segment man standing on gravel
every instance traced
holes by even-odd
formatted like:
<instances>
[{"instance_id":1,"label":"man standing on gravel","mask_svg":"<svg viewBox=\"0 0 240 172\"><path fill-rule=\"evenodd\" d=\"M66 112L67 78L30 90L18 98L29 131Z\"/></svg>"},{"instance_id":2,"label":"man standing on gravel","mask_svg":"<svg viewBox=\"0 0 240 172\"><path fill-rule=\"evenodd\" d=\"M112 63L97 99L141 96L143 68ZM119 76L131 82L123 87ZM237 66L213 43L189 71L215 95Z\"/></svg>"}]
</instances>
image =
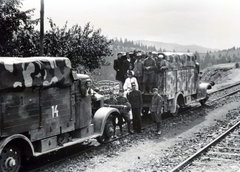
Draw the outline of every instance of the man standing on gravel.
<instances>
[{"instance_id":1,"label":"man standing on gravel","mask_svg":"<svg viewBox=\"0 0 240 172\"><path fill-rule=\"evenodd\" d=\"M161 120L161 118L162 112L161 112L163 104L163 98L158 94L158 90L159 89L155 88L153 90L153 96L151 102L150 111L152 115L153 122L156 123L157 127L157 134L161 135L160 127L162 118Z\"/></svg>"},{"instance_id":2,"label":"man standing on gravel","mask_svg":"<svg viewBox=\"0 0 240 172\"><path fill-rule=\"evenodd\" d=\"M129 93L128 98L130 104L131 104L133 119L133 127L134 131L139 132L137 133L142 133L142 129L141 116L141 110L143 102L142 100L142 96L140 91L136 89L136 83L134 82L131 83L132 87L132 91Z\"/></svg>"},{"instance_id":3,"label":"man standing on gravel","mask_svg":"<svg viewBox=\"0 0 240 172\"><path fill-rule=\"evenodd\" d=\"M131 109L131 105L126 97L123 97L123 90L120 90L119 92L119 96L115 99L117 99L117 104L120 105L124 105L124 108L120 108L119 110L121 114L123 119L124 119L127 124L128 129L128 133L133 134L133 131L131 129L131 125L130 114L129 114Z\"/></svg>"}]
</instances>

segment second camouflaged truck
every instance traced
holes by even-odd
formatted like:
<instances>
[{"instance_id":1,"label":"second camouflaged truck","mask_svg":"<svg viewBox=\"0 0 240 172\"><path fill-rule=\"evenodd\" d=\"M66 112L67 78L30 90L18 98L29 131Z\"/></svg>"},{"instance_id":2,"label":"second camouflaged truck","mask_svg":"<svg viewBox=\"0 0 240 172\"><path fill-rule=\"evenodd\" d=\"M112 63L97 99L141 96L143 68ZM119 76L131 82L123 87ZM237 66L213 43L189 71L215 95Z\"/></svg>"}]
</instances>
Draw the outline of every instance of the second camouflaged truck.
<instances>
[{"instance_id":1,"label":"second camouflaged truck","mask_svg":"<svg viewBox=\"0 0 240 172\"><path fill-rule=\"evenodd\" d=\"M160 89L160 93L164 100L163 112L169 112L175 116L178 114L179 108L183 107L188 104L194 101L198 101L203 105L208 99L207 90L212 88L215 82L207 83L201 83L199 76L199 66L196 60L196 56L191 53L180 53L168 52L158 53L158 55L164 56L167 63L167 67L163 70L161 70L159 74L155 74L155 77L160 74L162 75L162 80L159 82L162 82L162 88ZM152 94L143 94L143 103L144 101L143 107L146 114L151 102ZM156 87L160 87L157 84Z\"/></svg>"}]
</instances>

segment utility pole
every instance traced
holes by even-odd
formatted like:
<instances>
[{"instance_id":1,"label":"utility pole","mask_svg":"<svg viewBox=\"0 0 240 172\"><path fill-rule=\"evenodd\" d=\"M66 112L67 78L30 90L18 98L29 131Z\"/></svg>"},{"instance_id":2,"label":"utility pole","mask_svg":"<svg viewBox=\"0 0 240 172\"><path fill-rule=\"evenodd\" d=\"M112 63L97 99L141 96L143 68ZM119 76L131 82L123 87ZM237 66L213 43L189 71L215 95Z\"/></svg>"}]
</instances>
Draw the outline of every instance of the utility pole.
<instances>
[{"instance_id":1,"label":"utility pole","mask_svg":"<svg viewBox=\"0 0 240 172\"><path fill-rule=\"evenodd\" d=\"M44 49L43 45L44 33L44 0L41 0L41 4L40 17L40 56L43 56L43 47Z\"/></svg>"}]
</instances>

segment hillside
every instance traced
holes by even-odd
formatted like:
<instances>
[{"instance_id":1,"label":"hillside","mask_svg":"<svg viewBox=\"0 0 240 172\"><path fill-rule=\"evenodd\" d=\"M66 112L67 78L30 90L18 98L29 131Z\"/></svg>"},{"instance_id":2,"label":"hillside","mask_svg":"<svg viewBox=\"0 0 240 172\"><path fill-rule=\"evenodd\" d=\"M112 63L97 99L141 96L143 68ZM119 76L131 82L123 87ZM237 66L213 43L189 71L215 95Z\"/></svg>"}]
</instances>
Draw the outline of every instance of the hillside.
<instances>
[{"instance_id":1,"label":"hillside","mask_svg":"<svg viewBox=\"0 0 240 172\"><path fill-rule=\"evenodd\" d=\"M232 61L238 59L240 59L240 50L239 48L235 49L236 48L231 48L231 49L219 51L210 51L203 53L199 53L200 57L203 58L207 56L208 54L209 58L214 59L222 59L222 58L226 60L226 62L229 61L227 62Z\"/></svg>"},{"instance_id":2,"label":"hillside","mask_svg":"<svg viewBox=\"0 0 240 172\"><path fill-rule=\"evenodd\" d=\"M222 64L214 65L203 70L202 71L202 77L201 81L203 82L207 82L214 81L216 85L213 88L213 90L229 85L236 82L240 81L240 68L236 68L235 65L235 63L228 63L226 64Z\"/></svg>"},{"instance_id":3,"label":"hillside","mask_svg":"<svg viewBox=\"0 0 240 172\"><path fill-rule=\"evenodd\" d=\"M139 40L134 42L137 42L135 43L139 42L145 45L150 46L155 46L157 50L161 48L162 50L165 49L167 51L171 51L175 50L177 52L187 52L189 50L190 52L194 52L196 51L200 53L205 53L210 51L214 52L212 51L218 51L218 49L216 49L208 48L196 45L182 45L175 43L168 43L158 42L142 40Z\"/></svg>"}]
</instances>

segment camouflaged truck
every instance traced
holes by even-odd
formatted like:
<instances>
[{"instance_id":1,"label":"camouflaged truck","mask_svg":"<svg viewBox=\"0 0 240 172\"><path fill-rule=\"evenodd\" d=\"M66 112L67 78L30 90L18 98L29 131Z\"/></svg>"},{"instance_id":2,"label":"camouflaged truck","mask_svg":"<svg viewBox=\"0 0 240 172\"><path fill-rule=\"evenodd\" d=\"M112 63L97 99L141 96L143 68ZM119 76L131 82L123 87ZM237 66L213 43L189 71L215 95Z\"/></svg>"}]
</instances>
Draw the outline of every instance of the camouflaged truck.
<instances>
[{"instance_id":1,"label":"camouflaged truck","mask_svg":"<svg viewBox=\"0 0 240 172\"><path fill-rule=\"evenodd\" d=\"M163 112L170 112L173 116L177 115L180 108L185 106L195 101L199 101L202 105L207 101L209 97L206 90L213 88L214 82L208 83L201 83L199 76L199 66L196 60L196 56L191 53L182 53L166 52L161 53L157 53L164 56L167 62L167 68L161 70L162 78L162 88L158 90L164 100ZM148 110L151 102L152 94L143 94L143 105L144 113L148 113ZM155 86L158 87L158 85Z\"/></svg>"},{"instance_id":2,"label":"camouflaged truck","mask_svg":"<svg viewBox=\"0 0 240 172\"><path fill-rule=\"evenodd\" d=\"M98 94L87 94L86 82L89 81L89 76L82 74L78 74L72 71L70 59L62 57L44 57L16 58L0 57L0 151L0 171L18 171L21 164L21 158L27 156L38 156L70 146L84 141L88 139L95 138L100 142L107 142L113 134L113 129L111 115L120 112L116 109L103 107L103 96Z\"/></svg>"}]
</instances>

